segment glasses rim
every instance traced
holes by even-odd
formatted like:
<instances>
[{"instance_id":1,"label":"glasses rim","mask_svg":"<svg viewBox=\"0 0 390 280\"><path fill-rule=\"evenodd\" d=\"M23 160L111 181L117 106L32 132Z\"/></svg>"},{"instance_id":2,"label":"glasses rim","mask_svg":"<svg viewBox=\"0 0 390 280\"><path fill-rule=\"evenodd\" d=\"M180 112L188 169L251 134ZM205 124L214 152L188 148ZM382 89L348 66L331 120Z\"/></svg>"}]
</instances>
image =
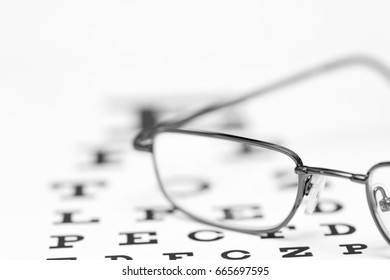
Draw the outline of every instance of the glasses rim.
<instances>
[{"instance_id":1,"label":"glasses rim","mask_svg":"<svg viewBox=\"0 0 390 280\"><path fill-rule=\"evenodd\" d=\"M273 226L266 227L255 229L249 229L225 225L201 218L188 211L176 203L167 192L165 188L160 175L155 153L154 152L154 145L152 145L151 149L155 174L161 191L167 200L177 209L184 213L191 218L199 222L216 227L239 232L258 235L264 233L276 232L288 224L300 206L305 194L307 176L304 174L295 172L297 175L298 187L296 192L295 199L293 206L286 218L279 223ZM292 159L296 167L302 167L303 165L301 158L294 152L287 148L277 144L229 134L206 131L190 130L171 128L157 130L154 134L152 140L154 142L156 136L162 133L175 133L198 136L231 141L238 143L247 144L275 151L285 155Z\"/></svg>"},{"instance_id":2,"label":"glasses rim","mask_svg":"<svg viewBox=\"0 0 390 280\"><path fill-rule=\"evenodd\" d=\"M389 235L384 228L386 226L382 226L382 223L379 218L375 209L376 205L375 197L372 195L372 191L370 189L370 184L369 179L373 172L377 169L384 167L390 167L390 161L385 161L387 162L382 162L378 163L371 167L367 173L368 178L366 182L366 197L368 202L371 215L379 231L388 244L390 245L390 237Z\"/></svg>"},{"instance_id":3,"label":"glasses rim","mask_svg":"<svg viewBox=\"0 0 390 280\"><path fill-rule=\"evenodd\" d=\"M177 133L191 135L201 136L218 139L227 140L243 144L247 144L259 147L265 148L279 152L288 156L294 161L297 166L303 166L303 163L300 157L293 151L285 147L278 144L268 142L260 140L249 138L236 135L216 132L199 130L192 130L172 128L162 129L156 130L154 137L161 133Z\"/></svg>"}]
</instances>

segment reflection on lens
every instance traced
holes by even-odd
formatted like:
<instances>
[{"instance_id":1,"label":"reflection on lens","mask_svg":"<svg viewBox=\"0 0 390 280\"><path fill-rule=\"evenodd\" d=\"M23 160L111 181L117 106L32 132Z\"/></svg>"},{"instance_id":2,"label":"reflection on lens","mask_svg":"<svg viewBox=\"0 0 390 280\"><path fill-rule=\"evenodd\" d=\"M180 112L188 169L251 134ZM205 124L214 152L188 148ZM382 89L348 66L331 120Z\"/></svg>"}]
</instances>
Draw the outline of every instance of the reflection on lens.
<instances>
[{"instance_id":1,"label":"reflection on lens","mask_svg":"<svg viewBox=\"0 0 390 280\"><path fill-rule=\"evenodd\" d=\"M375 169L370 172L368 188L368 197L373 211L372 211L376 218L378 226L379 226L383 234L389 239L390 237L390 177L390 166L386 165L375 168Z\"/></svg>"},{"instance_id":2,"label":"reflection on lens","mask_svg":"<svg viewBox=\"0 0 390 280\"><path fill-rule=\"evenodd\" d=\"M236 154L243 143L202 136L170 132L165 132L157 135L155 139L153 149L158 176L163 189L170 200L177 206L189 214L199 219L222 226L250 230L258 230L270 228L280 224L287 218L293 207L296 199L298 187L298 177L294 171L296 165L294 161L286 155L276 151L252 145L247 154ZM294 178L295 182L289 181L290 187L286 188L284 178ZM274 175L278 172L283 172L286 176L282 179Z\"/></svg>"}]
</instances>

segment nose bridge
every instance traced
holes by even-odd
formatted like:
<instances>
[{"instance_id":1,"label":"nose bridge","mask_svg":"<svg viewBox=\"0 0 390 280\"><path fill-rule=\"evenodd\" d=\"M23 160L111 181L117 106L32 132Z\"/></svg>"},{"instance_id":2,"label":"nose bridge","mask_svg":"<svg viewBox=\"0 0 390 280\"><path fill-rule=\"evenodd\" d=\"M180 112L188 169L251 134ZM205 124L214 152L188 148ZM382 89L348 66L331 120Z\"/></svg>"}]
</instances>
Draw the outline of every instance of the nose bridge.
<instances>
[{"instance_id":1,"label":"nose bridge","mask_svg":"<svg viewBox=\"0 0 390 280\"><path fill-rule=\"evenodd\" d=\"M294 171L298 174L302 174L315 175L313 174L328 176L349 179L350 181L358 183L365 184L367 181L368 176L364 174L360 174L352 173L344 171L332 169L317 167L302 166L298 166Z\"/></svg>"}]
</instances>

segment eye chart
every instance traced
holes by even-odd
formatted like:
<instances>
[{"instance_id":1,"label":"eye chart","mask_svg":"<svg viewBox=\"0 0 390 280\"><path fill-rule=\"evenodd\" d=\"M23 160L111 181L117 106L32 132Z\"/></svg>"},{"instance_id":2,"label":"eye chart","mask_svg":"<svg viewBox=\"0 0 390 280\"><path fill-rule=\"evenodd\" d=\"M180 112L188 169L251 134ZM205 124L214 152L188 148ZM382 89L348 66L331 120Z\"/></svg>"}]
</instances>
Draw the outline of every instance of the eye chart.
<instances>
[{"instance_id":1,"label":"eye chart","mask_svg":"<svg viewBox=\"0 0 390 280\"><path fill-rule=\"evenodd\" d=\"M180 260L184 261L224 259L233 261L267 259L389 259L388 246L377 231L370 215L363 186L356 185L343 180L329 179L313 214L309 216L304 214L306 199L288 226L277 232L257 236L225 230L200 223L175 210L162 195L157 183L150 154L135 151L131 144L134 137L139 130L176 115L180 115L203 105L219 99L221 95L177 95L152 98L110 97L95 103L98 109L90 107L84 111L84 118L80 110L71 111L72 102L64 103L62 109L45 112L39 119L52 114L57 127L50 127L44 122L28 127L26 131L5 128L11 137L5 139L8 145L2 146L4 175L2 179L3 191L0 205L2 222L1 259L57 260ZM244 112L234 108L215 113L208 121L198 124L203 129L223 131L243 136L250 122ZM224 219L255 219L258 211L249 207L243 212L227 206L218 214ZM275 170L275 178L281 186L288 188L291 181L281 170ZM307 155L314 153L309 140L301 139L306 150L297 147ZM290 147L287 140L265 134L266 139ZM190 184L194 193L202 191L202 181L195 181ZM332 150L343 157L344 144L338 148L331 143ZM252 152L244 147L239 151L234 151L232 157ZM370 150L382 149L385 144L377 143ZM322 144L333 140L338 134L322 140ZM352 150L362 142L348 143ZM352 168L356 168L351 157L348 161ZM15 149L17 143L21 148Z\"/></svg>"},{"instance_id":2,"label":"eye chart","mask_svg":"<svg viewBox=\"0 0 390 280\"><path fill-rule=\"evenodd\" d=\"M212 104L238 97L290 75L328 61L346 56L371 55L389 66L389 1L321 1L308 5L307 1L176 1L0 1L0 74L0 260L40 260L52 265L68 263L60 260L97 260L112 265L146 260L180 263L226 261L238 266L246 261L273 260L285 262L317 260L384 260L390 259L390 248L378 230L371 216L364 185L329 176L312 215L305 215L309 202L306 195L292 220L277 233L253 235L226 230L195 221L172 207L159 188L151 153L136 151L132 146L133 139L141 129ZM186 125L188 129L222 132L278 144L295 152L307 166L327 168L362 174L379 162L390 161L390 84L373 71L360 66L343 69L251 100L247 103L210 114ZM265 207L255 196L246 204L236 196L227 196L224 202L215 199L214 213L219 220L234 223L261 221ZM256 159L262 157L245 144L227 151L226 160L243 169L245 159L252 159L252 173L244 179L258 185ZM193 177L175 184L186 183L186 194L200 195L214 185L203 178ZM284 168L271 171L273 182L284 194L296 186ZM231 184L243 184L232 169L224 174ZM278 209L282 203L277 196L274 201L265 201ZM191 165L207 167L208 163L191 161Z\"/></svg>"}]
</instances>

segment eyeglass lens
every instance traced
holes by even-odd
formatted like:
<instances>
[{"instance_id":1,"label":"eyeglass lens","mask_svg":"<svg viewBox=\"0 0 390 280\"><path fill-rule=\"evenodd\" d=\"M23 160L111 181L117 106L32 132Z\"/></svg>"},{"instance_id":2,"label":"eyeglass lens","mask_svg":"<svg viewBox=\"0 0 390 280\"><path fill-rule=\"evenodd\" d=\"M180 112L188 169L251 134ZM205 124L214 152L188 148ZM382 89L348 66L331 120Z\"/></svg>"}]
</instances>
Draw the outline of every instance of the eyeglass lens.
<instances>
[{"instance_id":1,"label":"eyeglass lens","mask_svg":"<svg viewBox=\"0 0 390 280\"><path fill-rule=\"evenodd\" d=\"M207 222L233 228L255 230L271 228L281 223L287 218L293 207L297 196L298 188L298 177L294 171L296 164L291 158L282 153L262 147L217 138L179 133L171 132L158 133L154 141L153 151L156 168L162 188L169 200L188 214Z\"/></svg>"}]
</instances>

